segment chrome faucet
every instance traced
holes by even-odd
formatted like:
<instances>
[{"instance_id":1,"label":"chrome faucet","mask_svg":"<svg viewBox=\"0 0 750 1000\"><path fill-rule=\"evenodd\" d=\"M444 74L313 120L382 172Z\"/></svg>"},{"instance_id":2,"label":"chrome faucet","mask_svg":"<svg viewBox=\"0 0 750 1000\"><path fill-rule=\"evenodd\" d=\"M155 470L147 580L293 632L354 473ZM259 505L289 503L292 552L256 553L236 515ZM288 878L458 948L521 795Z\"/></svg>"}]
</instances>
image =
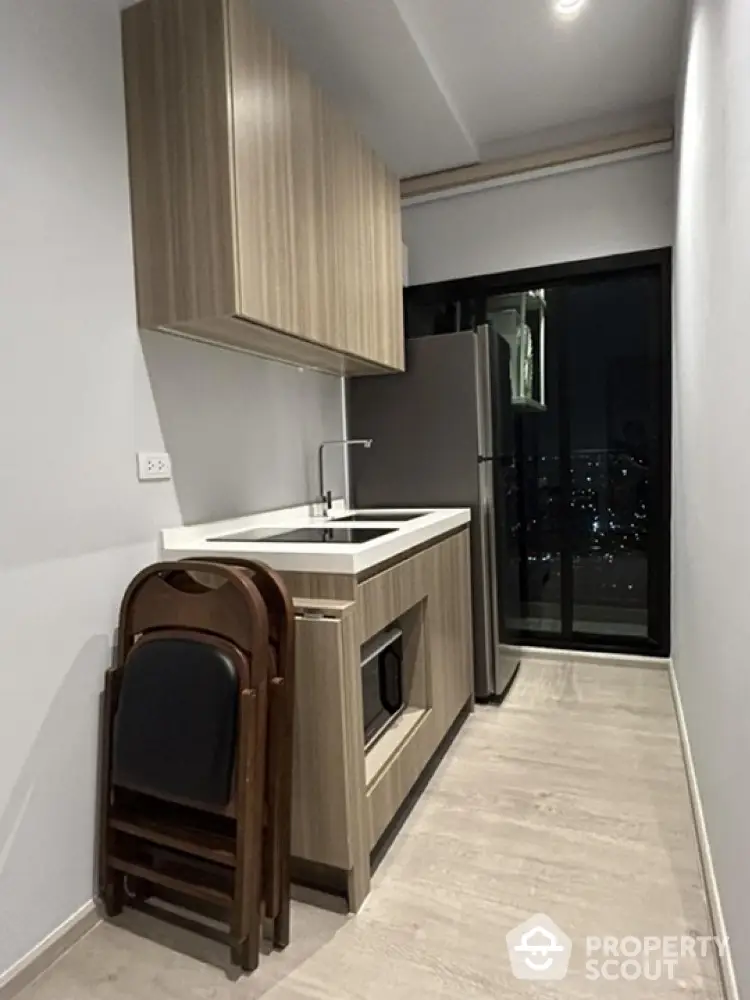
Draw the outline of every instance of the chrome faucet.
<instances>
[{"instance_id":1,"label":"chrome faucet","mask_svg":"<svg viewBox=\"0 0 750 1000\"><path fill-rule=\"evenodd\" d=\"M332 493L330 490L326 491L324 479L324 451L326 447L335 445L347 447L356 445L360 445L368 449L372 446L372 439L344 439L338 440L325 441L319 446L318 455L319 484L320 492L320 498L326 506L326 515L329 516L332 508Z\"/></svg>"}]
</instances>

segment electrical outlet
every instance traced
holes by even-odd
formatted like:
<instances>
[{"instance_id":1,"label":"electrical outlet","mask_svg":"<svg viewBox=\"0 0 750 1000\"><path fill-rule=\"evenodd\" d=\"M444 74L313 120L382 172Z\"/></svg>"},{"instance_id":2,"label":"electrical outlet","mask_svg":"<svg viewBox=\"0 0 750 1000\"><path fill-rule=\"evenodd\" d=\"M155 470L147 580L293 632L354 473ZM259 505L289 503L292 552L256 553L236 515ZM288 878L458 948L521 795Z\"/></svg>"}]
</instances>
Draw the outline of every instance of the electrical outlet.
<instances>
[{"instance_id":1,"label":"electrical outlet","mask_svg":"<svg viewBox=\"0 0 750 1000\"><path fill-rule=\"evenodd\" d=\"M140 481L166 480L170 480L172 476L170 456L166 453L161 453L139 452L137 456L138 477Z\"/></svg>"}]
</instances>

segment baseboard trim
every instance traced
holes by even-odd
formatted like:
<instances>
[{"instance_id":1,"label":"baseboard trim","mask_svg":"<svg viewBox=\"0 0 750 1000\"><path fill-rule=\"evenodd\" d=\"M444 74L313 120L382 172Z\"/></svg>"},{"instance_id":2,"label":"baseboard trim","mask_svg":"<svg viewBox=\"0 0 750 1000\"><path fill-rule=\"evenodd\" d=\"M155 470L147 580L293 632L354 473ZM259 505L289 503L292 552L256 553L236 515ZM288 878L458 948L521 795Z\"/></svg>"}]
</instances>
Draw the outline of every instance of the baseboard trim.
<instances>
[{"instance_id":1,"label":"baseboard trim","mask_svg":"<svg viewBox=\"0 0 750 1000\"><path fill-rule=\"evenodd\" d=\"M676 715L697 839L702 874L709 912L713 935L728 942L722 954L717 954L717 960L726 1000L740 1000L732 956L712 856L701 798L678 684L673 664L670 663L669 670L670 685Z\"/></svg>"},{"instance_id":2,"label":"baseboard trim","mask_svg":"<svg viewBox=\"0 0 750 1000\"><path fill-rule=\"evenodd\" d=\"M501 645L501 653L512 653L524 660L551 660L575 663L598 663L608 666L632 667L662 670L669 670L671 659L664 657L657 657L629 654L617 654L605 652L585 651L544 647Z\"/></svg>"},{"instance_id":3,"label":"baseboard trim","mask_svg":"<svg viewBox=\"0 0 750 1000\"><path fill-rule=\"evenodd\" d=\"M100 922L101 918L95 900L90 900L52 932L22 958L0 976L0 1000L9 1000L42 974L58 959Z\"/></svg>"}]
</instances>

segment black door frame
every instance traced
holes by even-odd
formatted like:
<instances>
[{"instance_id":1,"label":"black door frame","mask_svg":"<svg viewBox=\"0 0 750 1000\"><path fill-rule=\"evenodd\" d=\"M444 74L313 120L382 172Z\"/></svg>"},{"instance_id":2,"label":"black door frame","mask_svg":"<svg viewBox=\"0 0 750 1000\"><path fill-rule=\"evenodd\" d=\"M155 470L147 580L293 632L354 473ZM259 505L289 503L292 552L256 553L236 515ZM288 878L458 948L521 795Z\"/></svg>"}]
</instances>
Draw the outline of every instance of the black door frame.
<instances>
[{"instance_id":1,"label":"black door frame","mask_svg":"<svg viewBox=\"0 0 750 1000\"><path fill-rule=\"evenodd\" d=\"M653 355L660 420L660 474L654 482L655 497L650 512L647 555L649 570L648 608L649 626L654 632L649 638L596 636L572 632L570 636L517 632L513 640L541 647L666 656L670 654L671 614L671 514L672 393L672 318L671 301L672 249L666 247L657 249L453 280L406 288L405 299L418 296L421 302L473 301L489 294L498 295L545 287L635 270L654 269L658 271L660 283L660 313L657 338ZM562 608L564 619L572 618L572 588L569 580L567 600L563 585ZM487 319L478 313L473 319L478 323Z\"/></svg>"}]
</instances>

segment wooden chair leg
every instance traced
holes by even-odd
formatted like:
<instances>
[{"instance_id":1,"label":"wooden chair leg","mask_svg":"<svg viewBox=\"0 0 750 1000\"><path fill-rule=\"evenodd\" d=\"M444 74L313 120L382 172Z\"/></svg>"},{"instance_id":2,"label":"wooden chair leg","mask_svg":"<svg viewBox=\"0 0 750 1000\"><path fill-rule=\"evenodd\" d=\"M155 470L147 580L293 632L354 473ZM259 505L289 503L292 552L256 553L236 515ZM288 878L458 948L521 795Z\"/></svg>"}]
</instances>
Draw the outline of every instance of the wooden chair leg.
<instances>
[{"instance_id":1,"label":"wooden chair leg","mask_svg":"<svg viewBox=\"0 0 750 1000\"><path fill-rule=\"evenodd\" d=\"M108 917L115 917L122 913L124 906L125 899L124 874L108 869L105 883L103 889L102 896L106 913Z\"/></svg>"},{"instance_id":2,"label":"wooden chair leg","mask_svg":"<svg viewBox=\"0 0 750 1000\"><path fill-rule=\"evenodd\" d=\"M290 871L289 858L291 847L291 777L292 759L290 714L293 710L289 703L290 697L289 686L280 678L275 678L270 687L267 782L267 821L264 833L264 894L267 917L273 919L273 945L278 948L285 948L289 942L290 908Z\"/></svg>"},{"instance_id":3,"label":"wooden chair leg","mask_svg":"<svg viewBox=\"0 0 750 1000\"><path fill-rule=\"evenodd\" d=\"M280 907L280 911L273 923L273 943L275 948L279 949L283 949L287 947L290 941L290 896L287 892L286 897L282 896Z\"/></svg>"},{"instance_id":4,"label":"wooden chair leg","mask_svg":"<svg viewBox=\"0 0 750 1000\"><path fill-rule=\"evenodd\" d=\"M257 968L259 963L259 949L257 945L254 947L250 938L247 938L232 947L231 952L231 956L232 964L236 965L241 968L243 972L250 973L254 972Z\"/></svg>"},{"instance_id":5,"label":"wooden chair leg","mask_svg":"<svg viewBox=\"0 0 750 1000\"><path fill-rule=\"evenodd\" d=\"M274 922L274 945L278 948L284 948L289 944L290 933L291 877L290 869L291 839L292 755L293 694L290 684L284 683L280 697L281 707L279 714L281 718L278 735L278 756L277 787L278 805L276 815L277 828L275 834L277 863L276 872L276 888L277 910Z\"/></svg>"},{"instance_id":6,"label":"wooden chair leg","mask_svg":"<svg viewBox=\"0 0 750 1000\"><path fill-rule=\"evenodd\" d=\"M98 869L99 892L108 916L112 917L121 914L124 904L124 876L110 868L109 863L112 835L109 823L110 813L110 795L112 740L112 731L118 686L115 680L114 671L110 669L106 673L101 712L99 792Z\"/></svg>"},{"instance_id":7,"label":"wooden chair leg","mask_svg":"<svg viewBox=\"0 0 750 1000\"><path fill-rule=\"evenodd\" d=\"M285 711L285 693L283 681L275 677L269 688L269 720L267 742L267 761L266 822L264 831L263 870L265 917L275 920L280 908L280 876L281 860L280 841L281 817L284 789L282 785L283 751Z\"/></svg>"},{"instance_id":8,"label":"wooden chair leg","mask_svg":"<svg viewBox=\"0 0 750 1000\"><path fill-rule=\"evenodd\" d=\"M237 944L232 951L233 957L245 972L252 972L259 964L261 930L263 821L264 815L267 688L265 683L256 689L242 692L241 724L240 731L245 737L240 749L239 772L242 785L239 801L241 806L237 818L238 829L237 864L235 875L235 900L232 919L232 935Z\"/></svg>"}]
</instances>

